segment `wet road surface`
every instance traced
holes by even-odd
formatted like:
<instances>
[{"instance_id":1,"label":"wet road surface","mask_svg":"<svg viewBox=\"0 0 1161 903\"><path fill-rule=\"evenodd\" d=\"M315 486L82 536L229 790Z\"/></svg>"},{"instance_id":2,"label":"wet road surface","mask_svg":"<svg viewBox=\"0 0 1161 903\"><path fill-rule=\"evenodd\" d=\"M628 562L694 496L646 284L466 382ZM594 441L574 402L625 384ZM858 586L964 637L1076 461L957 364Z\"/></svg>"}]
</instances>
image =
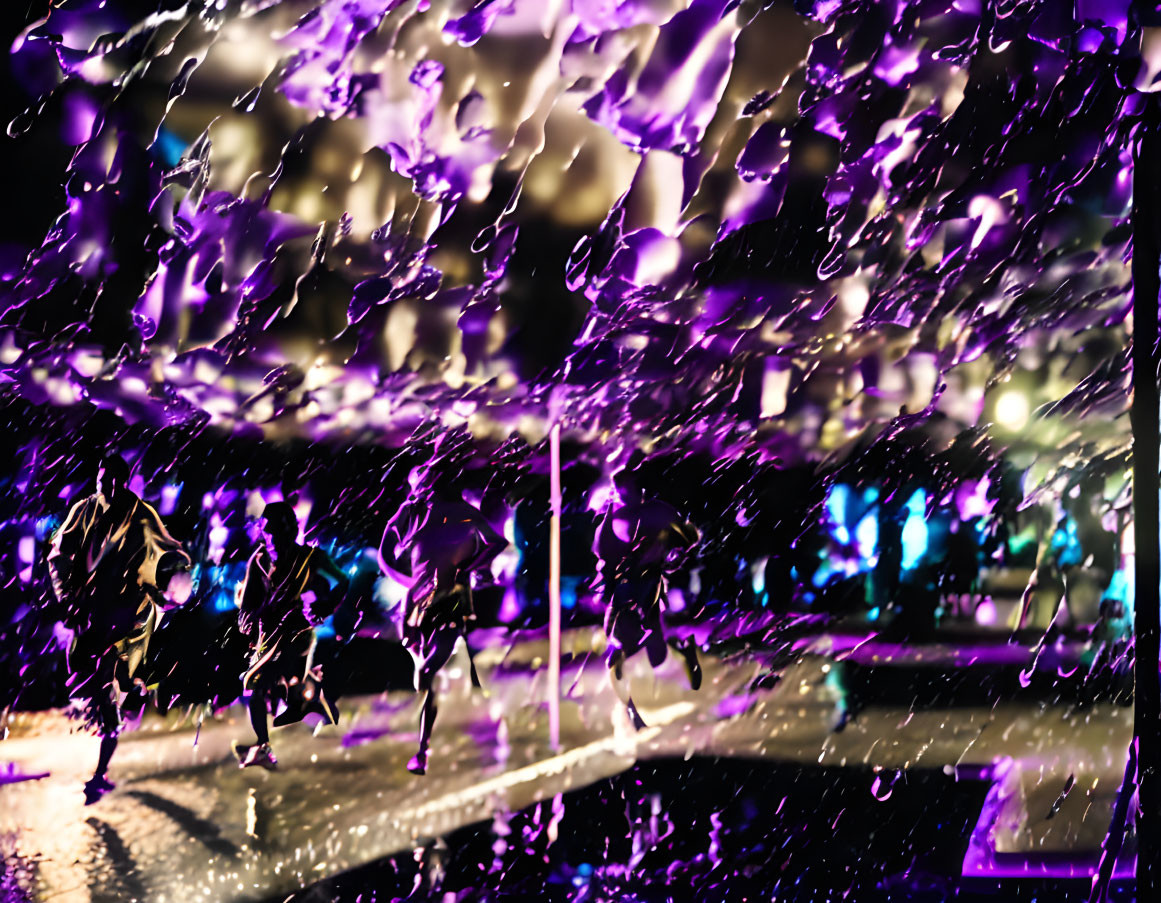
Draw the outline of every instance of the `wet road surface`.
<instances>
[{"instance_id":1,"label":"wet road surface","mask_svg":"<svg viewBox=\"0 0 1161 903\"><path fill-rule=\"evenodd\" d=\"M759 652L705 660L702 690L691 693L678 657L671 655L654 678L643 661L632 662L632 693L650 727L637 733L628 728L601 661L599 631L566 634L564 648L575 653L563 670L561 751L548 749L543 642L532 641L479 656L485 691L470 689L462 647L448 669L426 777L411 776L404 767L415 746L419 698L405 692L343 701L341 724L313 731L305 724L273 731L278 771L239 770L229 749L231 740L251 741L243 709L235 706L197 726L191 718L150 716L123 739L110 773L118 788L95 806L84 807L80 788L96 760L97 742L56 713L16 716L0 753L0 832L10 879L35 888L36 898L57 901L244 901L277 898L329 875L413 846L421 841L619 773L643 758L724 754L832 767L869 766L890 771L923 768L953 769L977 776L1008 760L1006 787L1020 787L993 805L996 827L985 825L981 835L1006 857L1052 852L1092 858L1104 837L1131 735L1132 709L1108 705L1022 704L912 711L904 706L870 706L837 734L839 694L830 678L834 653L816 645L769 689L749 690L767 665ZM1075 787L1049 819L1045 816L1071 774Z\"/></svg>"}]
</instances>

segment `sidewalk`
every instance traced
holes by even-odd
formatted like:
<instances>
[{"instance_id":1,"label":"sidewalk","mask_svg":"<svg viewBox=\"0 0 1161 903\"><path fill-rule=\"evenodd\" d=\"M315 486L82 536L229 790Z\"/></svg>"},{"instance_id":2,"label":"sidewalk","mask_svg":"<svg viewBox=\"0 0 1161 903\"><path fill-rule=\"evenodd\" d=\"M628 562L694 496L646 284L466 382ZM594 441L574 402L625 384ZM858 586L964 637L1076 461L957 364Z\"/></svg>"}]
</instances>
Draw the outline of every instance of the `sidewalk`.
<instances>
[{"instance_id":1,"label":"sidewalk","mask_svg":"<svg viewBox=\"0 0 1161 903\"><path fill-rule=\"evenodd\" d=\"M82 807L80 788L96 757L96 739L74 732L59 713L16 717L10 739L0 743L0 771L30 778L0 786L0 834L16 838L8 859L34 862L40 892L56 900L89 903L103 899L252 901L272 898L467 825L591 784L647 759L721 756L892 775L915 770L942 771L963 780L1000 780L997 764L1013 761L1029 786L1018 796L1001 787L1007 807L984 808L983 817L1023 820L1023 828L1006 833L999 854L1035 864L1051 839L1052 855L1073 860L1082 874L1104 835L1131 734L1130 708L1009 702L986 706L922 709L906 704L869 704L841 733L835 733L842 694L831 677L841 656L855 647L829 636L810 640L844 647L825 656L803 649L768 689L750 690L770 665L768 649L705 656L703 689L691 693L677 656L670 656L655 676L636 659L630 671L633 693L650 727L638 733L615 730L612 716L620 711L599 656L599 629L566 633L560 754L546 746L544 638L525 637L508 648L487 648L478 659L488 696L468 688L462 652L450 666L434 737L429 776L415 779L403 767L414 749L418 698L404 691L344 701L341 725L313 733L301 724L273 733L281 768L276 773L238 769L229 752L230 740L250 737L242 708L234 706L196 729L187 719L151 716L122 742L110 774L119 788L91 809ZM1058 796L1071 775L1077 788L1050 820L1042 798ZM986 823L976 833L994 847L999 835Z\"/></svg>"}]
</instances>

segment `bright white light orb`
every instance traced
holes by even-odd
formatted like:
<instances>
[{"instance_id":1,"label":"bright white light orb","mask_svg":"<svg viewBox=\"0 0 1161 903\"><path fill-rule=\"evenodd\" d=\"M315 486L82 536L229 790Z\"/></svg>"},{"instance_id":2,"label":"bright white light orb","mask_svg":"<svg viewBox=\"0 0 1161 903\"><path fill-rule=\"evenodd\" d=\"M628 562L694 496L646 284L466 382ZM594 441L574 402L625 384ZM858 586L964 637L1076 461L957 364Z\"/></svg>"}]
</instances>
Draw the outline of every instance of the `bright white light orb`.
<instances>
[{"instance_id":1,"label":"bright white light orb","mask_svg":"<svg viewBox=\"0 0 1161 903\"><path fill-rule=\"evenodd\" d=\"M1026 396L1018 391L1011 390L1003 393L997 400L995 410L995 417L998 424L1009 430L1020 430L1027 424L1031 411L1029 402Z\"/></svg>"}]
</instances>

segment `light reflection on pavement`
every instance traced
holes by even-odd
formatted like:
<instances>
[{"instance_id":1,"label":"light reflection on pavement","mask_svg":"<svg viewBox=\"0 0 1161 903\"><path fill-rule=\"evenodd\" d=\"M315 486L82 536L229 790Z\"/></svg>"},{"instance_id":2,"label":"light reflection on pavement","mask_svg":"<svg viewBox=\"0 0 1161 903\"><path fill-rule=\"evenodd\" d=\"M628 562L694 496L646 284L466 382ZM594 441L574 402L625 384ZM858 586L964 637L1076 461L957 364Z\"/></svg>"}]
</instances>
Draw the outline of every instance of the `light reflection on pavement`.
<instances>
[{"instance_id":1,"label":"light reflection on pavement","mask_svg":"<svg viewBox=\"0 0 1161 903\"><path fill-rule=\"evenodd\" d=\"M10 738L0 744L0 774L48 776L0 785L0 830L9 864L33 860L40 899L71 901L261 900L289 893L326 876L414 846L417 842L591 783L626 769L637 759L663 756L730 755L835 766L985 769L1007 756L1037 771L1038 786L1057 787L1075 771L1078 787L1094 787L1087 795L1076 793L1050 823L1033 820L1002 837L1006 850L1092 852L1103 838L1131 736L1131 708L1010 705L911 712L902 708L868 708L841 733L834 733L837 696L825 677L829 659L809 655L787 669L773 690L748 691L764 664L754 656L705 660L703 689L690 692L677 656L670 656L654 678L641 660L631 672L633 695L650 727L635 734L627 728L599 657L579 655L563 667L562 752L548 750L542 643L528 642L508 650L487 650L478 658L486 692L470 689L461 648L448 671L427 777L414 777L404 769L416 741L418 699L407 692L345 700L341 724L316 731L300 724L273 732L279 771L239 770L230 752L231 740L251 737L243 710L234 706L196 729L189 719L150 717L121 743L110 775L119 788L95 806L84 808L80 787L96 761L96 738L74 732L60 714L16 717ZM586 630L566 637L565 650L592 651L596 638Z\"/></svg>"}]
</instances>

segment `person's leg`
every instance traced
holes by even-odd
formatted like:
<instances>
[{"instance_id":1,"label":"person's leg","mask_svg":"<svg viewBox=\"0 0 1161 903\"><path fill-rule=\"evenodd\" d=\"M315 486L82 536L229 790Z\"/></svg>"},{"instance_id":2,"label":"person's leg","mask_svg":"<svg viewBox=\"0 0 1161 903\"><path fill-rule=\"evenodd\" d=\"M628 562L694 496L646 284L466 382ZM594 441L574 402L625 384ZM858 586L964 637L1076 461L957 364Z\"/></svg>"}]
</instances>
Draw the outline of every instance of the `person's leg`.
<instances>
[{"instance_id":1,"label":"person's leg","mask_svg":"<svg viewBox=\"0 0 1161 903\"><path fill-rule=\"evenodd\" d=\"M632 723L638 730L647 726L631 697L629 676L625 674L625 664L646 645L647 633L639 611L633 607L619 606L621 610L617 612L606 628L611 646L614 650L610 655L610 677L618 697L625 705Z\"/></svg>"},{"instance_id":2,"label":"person's leg","mask_svg":"<svg viewBox=\"0 0 1161 903\"><path fill-rule=\"evenodd\" d=\"M99 723L100 742L97 765L93 777L97 779L106 779L111 760L117 746L120 726L117 707L113 699L102 701L100 705Z\"/></svg>"},{"instance_id":3,"label":"person's leg","mask_svg":"<svg viewBox=\"0 0 1161 903\"><path fill-rule=\"evenodd\" d=\"M836 733L844 730L846 726L858 716L861 707L859 699L854 687L848 663L843 661L833 663L824 683L836 693L836 708L838 712L838 719L833 729Z\"/></svg>"},{"instance_id":4,"label":"person's leg","mask_svg":"<svg viewBox=\"0 0 1161 903\"><path fill-rule=\"evenodd\" d=\"M622 677L624 658L624 654L619 641L616 636L616 617L611 607L606 609L602 628L606 638L606 658L611 677L619 681Z\"/></svg>"},{"instance_id":5,"label":"person's leg","mask_svg":"<svg viewBox=\"0 0 1161 903\"><path fill-rule=\"evenodd\" d=\"M1037 595L1041 589L1042 578L1041 569L1037 568L1033 573L1022 593L1019 614L1016 619L1014 632L1023 630L1033 626L1032 622Z\"/></svg>"},{"instance_id":6,"label":"person's leg","mask_svg":"<svg viewBox=\"0 0 1161 903\"><path fill-rule=\"evenodd\" d=\"M416 754L408 761L407 770L418 775L424 775L426 771L428 752L435 719L438 712L436 695L433 689L429 687L423 691L424 697L420 715L420 732L418 748Z\"/></svg>"},{"instance_id":7,"label":"person's leg","mask_svg":"<svg viewBox=\"0 0 1161 903\"><path fill-rule=\"evenodd\" d=\"M655 669L660 667L667 657L668 649L664 633L659 619L651 619L644 639L646 651L651 667Z\"/></svg>"},{"instance_id":8,"label":"person's leg","mask_svg":"<svg viewBox=\"0 0 1161 903\"><path fill-rule=\"evenodd\" d=\"M307 673L302 682L303 708L304 713L315 713L321 715L330 724L337 724L340 716L339 708L325 680L325 675L317 670L312 670Z\"/></svg>"},{"instance_id":9,"label":"person's leg","mask_svg":"<svg viewBox=\"0 0 1161 903\"><path fill-rule=\"evenodd\" d=\"M120 727L119 711L111 687L109 698L102 700L99 706L99 733L101 737L97 765L93 778L105 778L118 742L118 738Z\"/></svg>"},{"instance_id":10,"label":"person's leg","mask_svg":"<svg viewBox=\"0 0 1161 903\"><path fill-rule=\"evenodd\" d=\"M668 642L683 659L683 663L689 682L691 690L696 691L700 688L702 681L702 672L698 658L696 637L692 635L685 639L671 638Z\"/></svg>"},{"instance_id":11,"label":"person's leg","mask_svg":"<svg viewBox=\"0 0 1161 903\"><path fill-rule=\"evenodd\" d=\"M93 776L84 784L85 805L91 805L97 802L107 793L115 788L115 784L107 778L107 772L113 755L117 747L118 739L116 734L101 735L97 767Z\"/></svg>"},{"instance_id":12,"label":"person's leg","mask_svg":"<svg viewBox=\"0 0 1161 903\"><path fill-rule=\"evenodd\" d=\"M254 731L258 744L263 745L269 745L268 712L267 694L264 689L255 688L252 692L248 701L248 710L250 722Z\"/></svg>"},{"instance_id":13,"label":"person's leg","mask_svg":"<svg viewBox=\"0 0 1161 903\"><path fill-rule=\"evenodd\" d=\"M469 641L468 634L470 627L475 623L474 603L470 580L470 574L459 574L457 582L459 596L454 610L459 623L458 633L463 637L469 661L469 673L471 684L475 689L483 689L475 663L475 656L476 652Z\"/></svg>"},{"instance_id":14,"label":"person's leg","mask_svg":"<svg viewBox=\"0 0 1161 903\"><path fill-rule=\"evenodd\" d=\"M317 634L313 629L310 633L310 650L307 657L305 674L303 679L304 695L306 699L305 711L319 713L331 724L337 724L340 715L333 686L327 683L326 670L321 664L316 666L315 657L317 649Z\"/></svg>"},{"instance_id":15,"label":"person's leg","mask_svg":"<svg viewBox=\"0 0 1161 903\"><path fill-rule=\"evenodd\" d=\"M610 684L616 696L624 706L630 720L634 727L639 730L647 726L640 714L631 696L628 681L624 675L624 665L626 658L624 651L618 648L609 657L609 678ZM614 719L615 730L617 723Z\"/></svg>"},{"instance_id":16,"label":"person's leg","mask_svg":"<svg viewBox=\"0 0 1161 903\"><path fill-rule=\"evenodd\" d=\"M647 727L647 723L644 721L631 697L630 697L626 705L629 716L634 726L637 730L641 730Z\"/></svg>"},{"instance_id":17,"label":"person's leg","mask_svg":"<svg viewBox=\"0 0 1161 903\"><path fill-rule=\"evenodd\" d=\"M477 689L482 689L482 684L479 677L475 662L475 658L477 651L472 646L468 638L467 626L466 625L462 632L469 661L469 670L471 685Z\"/></svg>"},{"instance_id":18,"label":"person's leg","mask_svg":"<svg viewBox=\"0 0 1161 903\"><path fill-rule=\"evenodd\" d=\"M470 678L472 686L477 689L483 689L478 673L475 662L475 651L468 645L465 636L465 643L467 650L469 661L469 666Z\"/></svg>"},{"instance_id":19,"label":"person's leg","mask_svg":"<svg viewBox=\"0 0 1161 903\"><path fill-rule=\"evenodd\" d=\"M250 720L257 742L252 745L244 745L235 741L231 746L241 768L257 766L272 770L278 766L270 745L268 724L269 702L269 689L261 685L252 685L247 705Z\"/></svg>"},{"instance_id":20,"label":"person's leg","mask_svg":"<svg viewBox=\"0 0 1161 903\"><path fill-rule=\"evenodd\" d=\"M640 650L634 649L629 652L619 646L614 648L608 658L610 683L617 697L625 706L631 721L635 728L639 730L647 726L640 714L631 696L629 677L625 673L625 665L631 654Z\"/></svg>"},{"instance_id":21,"label":"person's leg","mask_svg":"<svg viewBox=\"0 0 1161 903\"><path fill-rule=\"evenodd\" d=\"M116 675L117 657L114 651L110 651L103 654L95 664L95 672L92 684L97 695L93 699L96 717L98 733L102 738L97 767L93 777L102 777L106 775L122 724Z\"/></svg>"},{"instance_id":22,"label":"person's leg","mask_svg":"<svg viewBox=\"0 0 1161 903\"><path fill-rule=\"evenodd\" d=\"M274 649L266 646L261 637L251 660L251 666L243 678L243 686L249 718L257 743L248 746L234 741L232 748L240 767L260 766L269 769L276 768L277 762L270 747L269 728L269 716L273 683L272 675L277 673Z\"/></svg>"},{"instance_id":23,"label":"person's leg","mask_svg":"<svg viewBox=\"0 0 1161 903\"><path fill-rule=\"evenodd\" d=\"M286 707L272 721L274 728L302 721L307 714L314 713L321 715L331 724L338 723L338 709L328 694L322 669L315 666L315 655L317 644L317 635L312 630L290 640L286 659L290 674L285 681L286 693Z\"/></svg>"},{"instance_id":24,"label":"person's leg","mask_svg":"<svg viewBox=\"0 0 1161 903\"><path fill-rule=\"evenodd\" d=\"M101 695L90 701L100 740L97 763L93 776L84 786L85 804L91 806L116 786L106 777L118 742L118 737L121 726L119 710L116 699L116 691L111 682L107 683L101 682L98 691Z\"/></svg>"},{"instance_id":25,"label":"person's leg","mask_svg":"<svg viewBox=\"0 0 1161 903\"><path fill-rule=\"evenodd\" d=\"M427 646L423 663L419 670L417 683L419 691L425 694L421 711L419 747L417 754L408 764L408 770L416 774L424 774L426 770L427 756L435 719L438 711L434 682L435 677L450 658L458 635L458 630L440 629L434 634Z\"/></svg>"},{"instance_id":26,"label":"person's leg","mask_svg":"<svg viewBox=\"0 0 1161 903\"><path fill-rule=\"evenodd\" d=\"M610 684L618 698L623 704L627 704L629 700L628 690L624 683L624 676L623 671L625 659L624 651L617 646L611 650L607 660Z\"/></svg>"}]
</instances>

